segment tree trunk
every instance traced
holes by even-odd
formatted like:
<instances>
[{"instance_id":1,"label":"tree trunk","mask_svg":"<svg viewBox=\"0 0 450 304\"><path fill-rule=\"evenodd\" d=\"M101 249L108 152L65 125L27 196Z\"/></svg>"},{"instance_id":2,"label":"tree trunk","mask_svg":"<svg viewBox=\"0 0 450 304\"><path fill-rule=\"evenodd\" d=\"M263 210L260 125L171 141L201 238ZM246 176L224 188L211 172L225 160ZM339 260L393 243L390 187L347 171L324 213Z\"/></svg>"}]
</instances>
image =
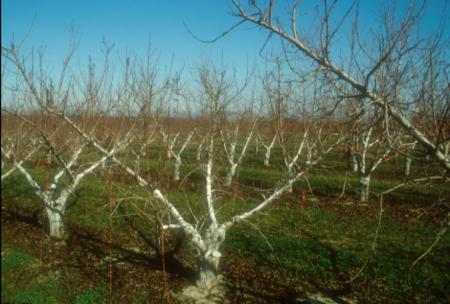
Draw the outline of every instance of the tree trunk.
<instances>
[{"instance_id":1,"label":"tree trunk","mask_svg":"<svg viewBox=\"0 0 450 304\"><path fill-rule=\"evenodd\" d=\"M199 276L195 286L190 286L183 290L182 295L185 303L205 304L210 303L227 303L225 296L226 291L224 281L222 276L218 274L218 268L221 255L218 251L212 251L213 253L205 257L198 258Z\"/></svg>"},{"instance_id":2,"label":"tree trunk","mask_svg":"<svg viewBox=\"0 0 450 304\"><path fill-rule=\"evenodd\" d=\"M202 144L200 144L197 149L197 153L196 157L197 161L200 161L201 160Z\"/></svg>"},{"instance_id":3,"label":"tree trunk","mask_svg":"<svg viewBox=\"0 0 450 304\"><path fill-rule=\"evenodd\" d=\"M355 154L352 154L351 157L352 170L355 174L358 170L358 167L357 158Z\"/></svg>"},{"instance_id":4,"label":"tree trunk","mask_svg":"<svg viewBox=\"0 0 450 304\"><path fill-rule=\"evenodd\" d=\"M220 256L211 256L207 258L203 258L198 261L199 275L197 282L197 286L202 286L208 289L212 286L216 284L218 279L218 267L220 259Z\"/></svg>"},{"instance_id":5,"label":"tree trunk","mask_svg":"<svg viewBox=\"0 0 450 304\"><path fill-rule=\"evenodd\" d=\"M295 176L294 167L293 169L293 164L290 164L288 167L288 179L289 181L293 179ZM292 193L293 192L293 188L292 184L290 184L286 192L288 193Z\"/></svg>"},{"instance_id":6,"label":"tree trunk","mask_svg":"<svg viewBox=\"0 0 450 304\"><path fill-rule=\"evenodd\" d=\"M176 158L175 162L174 171L174 181L179 181L180 177L180 172L181 160L180 158Z\"/></svg>"},{"instance_id":7,"label":"tree trunk","mask_svg":"<svg viewBox=\"0 0 450 304\"><path fill-rule=\"evenodd\" d=\"M365 203L368 202L369 197L370 181L370 176L364 176L361 176L359 181L360 193L360 201L361 203Z\"/></svg>"},{"instance_id":8,"label":"tree trunk","mask_svg":"<svg viewBox=\"0 0 450 304\"><path fill-rule=\"evenodd\" d=\"M236 170L238 165L237 162L230 167L230 170L227 175L225 182L225 186L230 186L232 182L232 180L235 174L236 174Z\"/></svg>"},{"instance_id":9,"label":"tree trunk","mask_svg":"<svg viewBox=\"0 0 450 304\"><path fill-rule=\"evenodd\" d=\"M63 239L65 232L63 218L63 212L53 207L46 207L46 211L48 222L48 232L50 237L54 239L60 240Z\"/></svg>"},{"instance_id":10,"label":"tree trunk","mask_svg":"<svg viewBox=\"0 0 450 304\"><path fill-rule=\"evenodd\" d=\"M271 153L270 149L267 149L265 153L264 165L267 166L269 166L270 155Z\"/></svg>"},{"instance_id":11,"label":"tree trunk","mask_svg":"<svg viewBox=\"0 0 450 304\"><path fill-rule=\"evenodd\" d=\"M410 169L412 160L411 157L407 156L406 158L405 169L404 173L406 177L409 177L410 173Z\"/></svg>"}]
</instances>

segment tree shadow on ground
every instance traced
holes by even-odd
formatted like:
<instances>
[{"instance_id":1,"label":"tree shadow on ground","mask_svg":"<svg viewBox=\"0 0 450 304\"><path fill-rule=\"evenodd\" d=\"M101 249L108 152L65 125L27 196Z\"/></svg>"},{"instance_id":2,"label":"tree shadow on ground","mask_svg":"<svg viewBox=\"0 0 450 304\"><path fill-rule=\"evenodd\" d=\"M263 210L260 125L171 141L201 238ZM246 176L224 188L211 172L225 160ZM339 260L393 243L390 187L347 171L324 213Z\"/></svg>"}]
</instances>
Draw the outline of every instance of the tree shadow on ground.
<instances>
[{"instance_id":1,"label":"tree shadow on ground","mask_svg":"<svg viewBox=\"0 0 450 304\"><path fill-rule=\"evenodd\" d=\"M137 231L146 244L148 244L150 249L145 252L135 248L127 248L118 243L118 240L110 241L100 234L72 224L66 224L67 239L64 242L65 246L56 246L56 254L60 256L57 265L81 269L90 269L91 273L96 267L103 271L101 266L106 263L116 267L125 263L142 266L150 270L157 270L162 271L162 257L158 248L157 243L146 237L142 231ZM23 223L37 229L44 235L42 228L42 210L38 209L27 212L19 211L9 207L3 207L1 216L2 221L17 222ZM175 255L181 246L181 241L177 241L175 248L164 253L164 257L165 271L169 273L188 280L194 280L196 275L195 270L185 266L176 259Z\"/></svg>"},{"instance_id":2,"label":"tree shadow on ground","mask_svg":"<svg viewBox=\"0 0 450 304\"><path fill-rule=\"evenodd\" d=\"M38 209L34 210L31 210L31 212L21 212L12 208L2 207L1 214L2 222L3 220L8 221L14 222L16 221L24 223L32 226L36 228L42 228L41 218L42 214L42 211Z\"/></svg>"},{"instance_id":3,"label":"tree shadow on ground","mask_svg":"<svg viewBox=\"0 0 450 304\"><path fill-rule=\"evenodd\" d=\"M123 237L109 241L108 236L103 232L92 231L87 228L71 224L66 225L68 237L63 246L57 244L45 237L42 228L41 210L36 210L29 214L3 208L2 221L7 221L15 227L20 226L19 230L30 234L35 243L37 239L49 246L51 254L44 257L47 271L62 271L66 273L79 273L85 279L94 284L110 281L110 268L113 275L113 284L117 293L126 294L133 294L133 286L130 282L131 277L135 283L138 280L152 280L145 283L162 285L160 277L163 269L162 264L162 259L157 242L138 229L134 229L147 246L147 251L140 250L135 247L127 247L123 245ZM245 272L238 276L228 276L229 286L228 296L233 302L246 303L324 303L317 300L309 298L307 294L290 284L278 283L276 277L263 278L259 273L260 269L256 266L248 271L253 273L253 279L259 287L255 288L252 284L247 282L248 277ZM179 240L175 240L174 246L164 254L165 270L171 277L170 289L178 289L187 282L194 283L197 271L182 264L175 256L183 242L182 238ZM239 262L228 261L229 265L225 268L247 268L245 257L235 257ZM346 303L333 296L328 292L323 293L336 299L335 303ZM140 274L130 274L135 271Z\"/></svg>"}]
</instances>

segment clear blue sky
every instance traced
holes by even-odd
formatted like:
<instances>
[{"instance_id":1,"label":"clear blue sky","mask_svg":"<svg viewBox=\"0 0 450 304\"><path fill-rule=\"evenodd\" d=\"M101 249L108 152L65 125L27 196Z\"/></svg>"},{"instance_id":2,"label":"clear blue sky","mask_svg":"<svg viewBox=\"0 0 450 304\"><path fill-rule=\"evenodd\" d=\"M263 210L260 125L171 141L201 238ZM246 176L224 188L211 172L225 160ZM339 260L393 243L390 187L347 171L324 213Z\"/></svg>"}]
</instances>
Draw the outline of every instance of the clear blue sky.
<instances>
[{"instance_id":1,"label":"clear blue sky","mask_svg":"<svg viewBox=\"0 0 450 304\"><path fill-rule=\"evenodd\" d=\"M81 38L74 60L76 64L83 65L89 55L99 59L103 36L109 44L115 42L114 57L123 56L126 49L143 56L150 38L153 47L161 56L162 67L168 67L173 55L176 68L184 65L187 70L194 68L205 58L217 60L223 57L225 63L240 70L262 62L258 54L267 36L253 26L245 25L214 44L206 44L196 41L188 32L184 26L183 21L201 38L212 38L238 20L230 15L226 0L170 0L166 1L144 0L27 0L2 0L2 6L2 44L8 44L13 33L17 41L23 38L33 22L33 29L26 41L26 48L35 47L45 47L47 62L56 65L61 62L67 49L69 40L69 28L72 24ZM424 29L433 30L433 25L439 18L443 8L444 0L431 0L423 23ZM361 0L362 23L370 23L373 18L379 18L380 1ZM267 47L267 51L280 48L278 39L274 39ZM286 1L279 0L280 11L287 11ZM312 1L305 0L305 7L311 6ZM407 0L398 0L402 6ZM315 17L311 14L302 20Z\"/></svg>"},{"instance_id":2,"label":"clear blue sky","mask_svg":"<svg viewBox=\"0 0 450 304\"><path fill-rule=\"evenodd\" d=\"M108 43L115 43L113 55L123 56L126 49L140 55L144 55L150 39L153 50L160 53L162 66L169 66L173 55L177 67L184 65L188 68L196 66L204 58L215 60L223 58L225 63L241 68L252 64L257 60L259 50L264 42L265 36L245 26L214 44L204 44L194 39L185 28L183 22L189 25L192 31L203 38L212 38L238 20L230 16L226 1L218 0L204 0L186 1L182 0L160 1L151 0L147 1L87 0L3 0L2 5L2 44L8 44L13 32L16 41L23 39L34 19L32 31L26 41L26 47L44 47L48 62L55 63L61 62L67 49L69 41L69 28L72 24L81 37L74 61L84 61L91 55L95 58L100 55L103 36Z\"/></svg>"}]
</instances>

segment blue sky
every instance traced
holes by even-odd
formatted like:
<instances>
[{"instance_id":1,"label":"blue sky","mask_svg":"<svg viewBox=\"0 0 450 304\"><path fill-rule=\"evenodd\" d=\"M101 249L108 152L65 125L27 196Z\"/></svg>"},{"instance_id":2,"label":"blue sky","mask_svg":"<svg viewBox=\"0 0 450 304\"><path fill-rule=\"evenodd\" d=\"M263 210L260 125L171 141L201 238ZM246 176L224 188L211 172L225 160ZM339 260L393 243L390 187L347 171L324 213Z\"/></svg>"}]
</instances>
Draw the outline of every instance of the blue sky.
<instances>
[{"instance_id":1,"label":"blue sky","mask_svg":"<svg viewBox=\"0 0 450 304\"><path fill-rule=\"evenodd\" d=\"M113 55L122 56L128 50L139 55L144 55L150 40L153 49L160 54L161 67L168 67L173 57L177 67L185 66L190 69L200 63L202 59L221 60L230 65L242 68L251 65L258 60L258 53L266 37L249 30L249 26L245 26L214 44L204 44L194 39L185 28L183 21L199 36L207 39L213 37L234 23L236 19L229 15L226 1L216 0L176 1L128 1L106 0L89 1L83 0L72 1L40 0L3 0L2 5L2 44L9 43L13 31L16 42L25 36L32 23L33 28L26 41L26 47L45 47L47 61L53 63L61 62L69 44L69 29L72 24L81 39L74 60L84 62L90 54L95 58L99 56L103 37L109 43L115 43Z\"/></svg>"},{"instance_id":2,"label":"blue sky","mask_svg":"<svg viewBox=\"0 0 450 304\"><path fill-rule=\"evenodd\" d=\"M80 38L80 43L74 58L75 64L82 66L91 54L94 59L99 58L103 37L109 43L115 43L113 61L124 55L126 49L138 55L144 55L150 39L153 50L160 54L161 68L168 68L173 57L176 69L184 66L187 71L191 70L205 59L220 60L242 72L254 64L261 65L264 60L258 55L267 35L250 25L244 25L229 35L213 44L206 44L196 41L188 32L182 22L186 22L195 34L206 39L213 37L236 22L236 18L230 15L227 0L173 0L169 1L143 0L89 0L2 0L2 44L7 44L11 39L12 32L17 42L23 38L32 24L32 30L26 41L25 49L32 47L38 48L45 47L46 61L57 66L62 60L69 44L69 29L72 24ZM423 24L423 29L432 31L442 11L444 0L431 0ZM380 17L379 8L382 1L362 0L361 9L364 15L361 19L362 25L369 25L375 19ZM279 39L273 39L266 47L267 52L280 49ZM280 12L287 11L286 1L278 0ZM303 6L310 9L313 5L313 1L305 0ZM315 16L311 14L303 17L306 22ZM405 6L406 0L399 0L400 6Z\"/></svg>"}]
</instances>

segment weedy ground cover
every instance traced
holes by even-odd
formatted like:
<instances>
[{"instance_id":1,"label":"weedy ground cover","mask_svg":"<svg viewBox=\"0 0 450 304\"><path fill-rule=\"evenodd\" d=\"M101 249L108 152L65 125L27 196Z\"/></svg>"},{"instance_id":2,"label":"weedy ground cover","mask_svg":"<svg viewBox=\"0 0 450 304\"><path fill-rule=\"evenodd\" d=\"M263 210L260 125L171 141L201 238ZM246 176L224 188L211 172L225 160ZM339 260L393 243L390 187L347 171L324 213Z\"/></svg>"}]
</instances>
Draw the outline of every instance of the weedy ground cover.
<instances>
[{"instance_id":1,"label":"weedy ground cover","mask_svg":"<svg viewBox=\"0 0 450 304\"><path fill-rule=\"evenodd\" d=\"M374 175L371 187L373 195L369 204L363 206L357 202L357 178L348 170L344 157L337 157L311 172L307 177L295 185L293 193L284 195L279 201L247 223L240 224L232 229L224 244L224 258L221 266L230 285L229 297L235 301L273 302L284 303L295 300L304 292L320 291L328 295L350 298L366 303L404 302L429 303L446 303L449 293L450 274L448 260L450 238L447 232L426 257L412 267L414 261L427 250L442 227L439 222L444 217L445 197L450 197L450 189L444 184L422 184L403 188L386 196L383 216L379 223L379 201L377 195L403 181L401 167L393 163L384 164ZM70 237L63 246L52 244L42 231L44 218L37 199L33 196L30 187L18 173L2 182L2 302L61 303L144 302L161 300L164 292L162 268L157 228L134 208L143 202L131 199L118 206L110 206L111 197L148 197L148 193L135 185L134 179L114 170L109 173L94 174L83 182L72 199L66 216ZM257 204L262 191L276 186L282 176L280 152L275 151L271 167L264 167L261 155L250 153L239 170L234 184L229 188L222 188L218 179L217 209L219 221ZM151 146L149 159L142 163L142 169L151 178L159 178L170 193L169 198L189 220L197 219L201 224L204 202L203 170L196 161L193 151L186 152L180 184L171 180L171 160L160 161L155 149ZM179 291L194 275L194 262L181 235L169 232L166 236L165 269L169 287ZM44 183L48 177L47 168L36 168L37 178ZM301 191L308 193L302 209ZM417 165L412 173L418 175L422 165ZM226 169L217 166L218 175ZM340 196L344 183L346 187L344 195Z\"/></svg>"}]
</instances>

